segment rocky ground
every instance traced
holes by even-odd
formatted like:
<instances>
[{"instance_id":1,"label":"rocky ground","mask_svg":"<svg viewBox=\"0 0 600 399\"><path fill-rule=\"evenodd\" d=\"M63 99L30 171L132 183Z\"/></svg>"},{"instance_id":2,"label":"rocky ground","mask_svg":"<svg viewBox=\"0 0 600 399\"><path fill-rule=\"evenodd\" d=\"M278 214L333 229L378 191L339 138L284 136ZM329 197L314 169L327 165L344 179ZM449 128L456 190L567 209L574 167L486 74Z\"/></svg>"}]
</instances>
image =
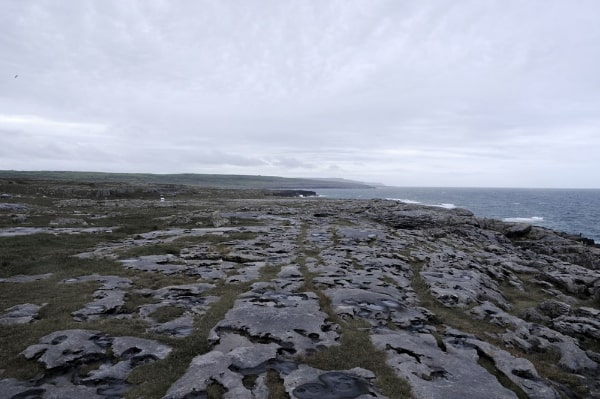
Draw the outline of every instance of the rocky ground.
<instances>
[{"instance_id":1,"label":"rocky ground","mask_svg":"<svg viewBox=\"0 0 600 399\"><path fill-rule=\"evenodd\" d=\"M278 198L258 191L188 191L177 196L177 187L130 190L129 195L112 196L107 188L80 188L7 181L0 185L0 331L3 349L0 359L0 398L295 398L299 399L396 398L600 398L600 249L587 240L535 227L476 218L467 210L426 207L392 201L329 200L318 198Z\"/></svg>"}]
</instances>

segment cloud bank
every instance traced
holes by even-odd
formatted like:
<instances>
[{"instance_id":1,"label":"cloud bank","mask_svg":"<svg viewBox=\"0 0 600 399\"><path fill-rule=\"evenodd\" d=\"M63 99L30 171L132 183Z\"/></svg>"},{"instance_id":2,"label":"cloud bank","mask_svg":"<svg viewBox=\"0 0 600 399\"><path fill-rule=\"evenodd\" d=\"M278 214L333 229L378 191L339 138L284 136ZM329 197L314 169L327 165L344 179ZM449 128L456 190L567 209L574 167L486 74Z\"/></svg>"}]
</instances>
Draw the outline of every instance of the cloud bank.
<instances>
[{"instance_id":1,"label":"cloud bank","mask_svg":"<svg viewBox=\"0 0 600 399\"><path fill-rule=\"evenodd\" d=\"M91 170L121 172L188 173L232 173L292 176L345 177L396 185L433 186L599 187L600 156L600 26L597 22L600 6L597 1L365 1L83 1L71 2L0 2L0 165L0 169L35 170Z\"/></svg>"}]
</instances>

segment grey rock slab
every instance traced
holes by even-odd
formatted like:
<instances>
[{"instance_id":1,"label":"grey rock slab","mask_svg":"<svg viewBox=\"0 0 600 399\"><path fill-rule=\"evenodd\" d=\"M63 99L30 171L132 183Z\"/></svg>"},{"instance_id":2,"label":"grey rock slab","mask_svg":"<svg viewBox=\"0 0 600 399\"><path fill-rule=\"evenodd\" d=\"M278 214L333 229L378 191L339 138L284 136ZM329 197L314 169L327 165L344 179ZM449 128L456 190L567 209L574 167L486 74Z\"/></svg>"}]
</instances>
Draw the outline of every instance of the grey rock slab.
<instances>
[{"instance_id":1,"label":"grey rock slab","mask_svg":"<svg viewBox=\"0 0 600 399\"><path fill-rule=\"evenodd\" d=\"M98 393L98 387L89 387L81 385L76 385L68 383L61 384L63 385L45 384L38 387L44 390L43 396L40 397L43 399L79 399L83 398L88 399L106 399L106 396Z\"/></svg>"},{"instance_id":2,"label":"grey rock slab","mask_svg":"<svg viewBox=\"0 0 600 399\"><path fill-rule=\"evenodd\" d=\"M563 288L568 292L573 294L586 295L597 297L600 293L600 287L597 282L600 281L600 270L593 270L573 264L564 262L555 262L543 268L543 279Z\"/></svg>"},{"instance_id":3,"label":"grey rock slab","mask_svg":"<svg viewBox=\"0 0 600 399\"><path fill-rule=\"evenodd\" d=\"M27 359L37 358L39 362L45 364L46 368L50 369L67 365L68 363L90 357L105 357L107 344L104 337L100 331L94 331L77 329L54 332L41 338L38 344L32 345L25 349L22 353Z\"/></svg>"},{"instance_id":4,"label":"grey rock slab","mask_svg":"<svg viewBox=\"0 0 600 399\"><path fill-rule=\"evenodd\" d=\"M476 270L467 270L455 269L451 267L442 267L431 264L421 272L421 276L427 284L432 295L436 297L440 302L446 306L453 307L466 307L477 303L481 300L491 300L506 307L509 306L506 300L499 291L497 285L488 275Z\"/></svg>"},{"instance_id":5,"label":"grey rock slab","mask_svg":"<svg viewBox=\"0 0 600 399\"><path fill-rule=\"evenodd\" d=\"M555 318L561 316L568 315L571 310L571 305L555 300L548 300L538 304L537 308L541 313L551 318Z\"/></svg>"},{"instance_id":6,"label":"grey rock slab","mask_svg":"<svg viewBox=\"0 0 600 399\"><path fill-rule=\"evenodd\" d=\"M95 300L84 307L72 313L74 319L79 321L94 320L104 316L123 317L128 317L127 315L123 315L121 311L128 293L122 290L131 286L131 279L125 277L115 276L103 276L96 274L91 275L76 277L63 280L63 284L71 284L85 282L95 282L102 283L100 289L94 292Z\"/></svg>"},{"instance_id":7,"label":"grey rock slab","mask_svg":"<svg viewBox=\"0 0 600 399\"><path fill-rule=\"evenodd\" d=\"M100 381L105 380L109 381L118 380L125 380L132 369L138 365L151 360L165 359L173 348L155 341L136 337L123 336L125 337L115 337L112 342L112 350L114 355L122 360L114 364L107 363L103 364L96 370L91 371L84 381Z\"/></svg>"},{"instance_id":8,"label":"grey rock slab","mask_svg":"<svg viewBox=\"0 0 600 399\"><path fill-rule=\"evenodd\" d=\"M225 271L234 269L238 264L231 262L225 262L221 260L210 260L186 259L186 274L192 276L197 276L201 279L206 281L217 280L224 280L228 277ZM187 257L182 254L183 259Z\"/></svg>"},{"instance_id":9,"label":"grey rock slab","mask_svg":"<svg viewBox=\"0 0 600 399\"><path fill-rule=\"evenodd\" d=\"M375 334L371 335L371 339L375 347L386 352L387 356L386 363L395 370L398 375L406 379L411 386L414 396L419 399L457 399L470 398L474 399L517 398L516 394L502 386L495 377L477 363L478 357L477 352L472 347L459 348L451 346L445 352L439 348L435 338L431 334L411 333L404 331Z\"/></svg>"},{"instance_id":10,"label":"grey rock slab","mask_svg":"<svg viewBox=\"0 0 600 399\"><path fill-rule=\"evenodd\" d=\"M345 239L349 240L351 242L371 242L377 240L384 239L386 235L379 230L364 229L354 228L338 228L338 233L342 238L342 240Z\"/></svg>"},{"instance_id":11,"label":"grey rock slab","mask_svg":"<svg viewBox=\"0 0 600 399\"><path fill-rule=\"evenodd\" d=\"M57 218L49 222L50 227L51 226L56 226L75 225L80 225L85 226L88 224L84 219L78 218Z\"/></svg>"},{"instance_id":12,"label":"grey rock slab","mask_svg":"<svg viewBox=\"0 0 600 399\"><path fill-rule=\"evenodd\" d=\"M246 294L235 302L234 306L212 330L210 337L214 342L219 342L219 331L235 331L248 336L250 340L270 340L297 354L301 354L315 350L320 347L326 347L337 344L338 334L331 330L332 326L327 321L327 314L320 310L318 298L313 292L294 293L276 292L267 291L262 293L252 292Z\"/></svg>"},{"instance_id":13,"label":"grey rock slab","mask_svg":"<svg viewBox=\"0 0 600 399\"><path fill-rule=\"evenodd\" d=\"M136 337L126 336L115 337L112 342L112 350L115 355L121 358L133 359L136 362L145 359L149 357L155 359L165 359L172 350L170 346L158 342L154 340L145 339Z\"/></svg>"},{"instance_id":14,"label":"grey rock slab","mask_svg":"<svg viewBox=\"0 0 600 399\"><path fill-rule=\"evenodd\" d=\"M214 341L217 342L213 347L213 350L218 351L223 353L227 353L232 351L237 348L250 347L254 345L249 339L240 334L226 332L222 331L224 332L220 332L218 336L214 335Z\"/></svg>"},{"instance_id":15,"label":"grey rock slab","mask_svg":"<svg viewBox=\"0 0 600 399\"><path fill-rule=\"evenodd\" d=\"M172 255L149 255L136 258L131 258L119 260L124 267L141 271L156 272L162 273L168 275L185 272L186 270L191 269L189 265L172 262L177 262L178 258Z\"/></svg>"},{"instance_id":16,"label":"grey rock slab","mask_svg":"<svg viewBox=\"0 0 600 399\"><path fill-rule=\"evenodd\" d=\"M229 223L228 219L224 218L221 214L220 211L215 211L211 213L210 218L210 219L212 226L218 228L224 225Z\"/></svg>"},{"instance_id":17,"label":"grey rock slab","mask_svg":"<svg viewBox=\"0 0 600 399\"><path fill-rule=\"evenodd\" d=\"M525 392L530 399L559 399L561 397L551 385L540 377L532 364L529 360L512 356L511 354L486 342L474 339L466 339L467 343L475 346L488 357L493 360L495 367ZM453 341L447 341L449 344Z\"/></svg>"},{"instance_id":18,"label":"grey rock slab","mask_svg":"<svg viewBox=\"0 0 600 399\"><path fill-rule=\"evenodd\" d=\"M158 299L162 300L177 301L186 298L198 296L211 289L217 287L213 284L205 283L193 283L195 284L176 285L168 286L155 290L153 296Z\"/></svg>"},{"instance_id":19,"label":"grey rock slab","mask_svg":"<svg viewBox=\"0 0 600 399\"><path fill-rule=\"evenodd\" d=\"M53 235L68 234L93 233L101 233L112 229L108 227L93 227L71 228L60 228L38 227L14 227L12 228L0 228L0 237L10 237L27 235L38 234L55 234Z\"/></svg>"},{"instance_id":20,"label":"grey rock slab","mask_svg":"<svg viewBox=\"0 0 600 399\"><path fill-rule=\"evenodd\" d=\"M267 362L268 361L277 357L277 350L279 349L279 345L273 343L269 344L254 344L250 346L243 346L232 350L228 355L231 360L231 365L239 370L255 368Z\"/></svg>"},{"instance_id":21,"label":"grey rock slab","mask_svg":"<svg viewBox=\"0 0 600 399\"><path fill-rule=\"evenodd\" d=\"M310 367L306 365L300 365L297 369L284 376L284 386L290 398L299 399L388 399L376 391L372 386L372 380L376 377L371 371L360 368L356 368L349 370L326 371Z\"/></svg>"},{"instance_id":22,"label":"grey rock slab","mask_svg":"<svg viewBox=\"0 0 600 399\"><path fill-rule=\"evenodd\" d=\"M511 327L515 329L502 334L502 338L508 343L519 346L522 350L529 351L533 350L540 351L546 351L553 348L559 351L561 356L558 365L564 369L573 372L583 372L591 370L595 370L599 368L598 364L588 357L586 353L578 345L576 339L544 326L527 322L517 317L510 315L489 302L485 302L471 310L471 313L477 317L502 326Z\"/></svg>"},{"instance_id":23,"label":"grey rock slab","mask_svg":"<svg viewBox=\"0 0 600 399\"><path fill-rule=\"evenodd\" d=\"M388 321L394 322L397 326L406 328L415 325L419 325L424 323L432 317L432 313L426 310L426 309L414 306L406 306L411 304L397 299L402 295L390 295L363 289L349 288L331 288L323 292L331 299L334 310L340 316L358 317L384 324Z\"/></svg>"},{"instance_id":24,"label":"grey rock slab","mask_svg":"<svg viewBox=\"0 0 600 399\"><path fill-rule=\"evenodd\" d=\"M185 315L150 328L151 331L161 334L169 335L177 338L181 338L189 336L193 331L194 318L190 315Z\"/></svg>"},{"instance_id":25,"label":"grey rock slab","mask_svg":"<svg viewBox=\"0 0 600 399\"><path fill-rule=\"evenodd\" d=\"M87 377L84 378L83 381L94 381L117 380L125 380L131 371L132 369L132 363L128 360L120 361L114 364L108 363L101 364L99 368L95 370L90 371Z\"/></svg>"},{"instance_id":26,"label":"grey rock slab","mask_svg":"<svg viewBox=\"0 0 600 399\"><path fill-rule=\"evenodd\" d=\"M39 310L46 304L38 305L28 303L24 304L19 304L6 309L6 313L0 315L0 325L4 325L25 324L29 323L36 319L37 319Z\"/></svg>"},{"instance_id":27,"label":"grey rock slab","mask_svg":"<svg viewBox=\"0 0 600 399\"><path fill-rule=\"evenodd\" d=\"M4 398L41 398L45 390L40 387L36 387L30 384L11 378L7 379L0 379L0 392Z\"/></svg>"},{"instance_id":28,"label":"grey rock slab","mask_svg":"<svg viewBox=\"0 0 600 399\"><path fill-rule=\"evenodd\" d=\"M231 359L220 351L212 351L205 354L197 356L193 359L185 374L170 387L163 399L187 399L205 393L208 385L211 381L215 381L224 386L227 391L224 396L225 399L253 399L253 395L251 391L244 387L242 380L243 375L230 371Z\"/></svg>"},{"instance_id":29,"label":"grey rock slab","mask_svg":"<svg viewBox=\"0 0 600 399\"><path fill-rule=\"evenodd\" d=\"M593 308L589 307L580 307L575 310L575 315L581 317L592 318L600 321L600 309Z\"/></svg>"},{"instance_id":30,"label":"grey rock slab","mask_svg":"<svg viewBox=\"0 0 600 399\"><path fill-rule=\"evenodd\" d=\"M556 330L571 336L578 334L587 336L594 339L600 340L600 320L587 317L576 317L562 316L552 321L552 327Z\"/></svg>"},{"instance_id":31,"label":"grey rock slab","mask_svg":"<svg viewBox=\"0 0 600 399\"><path fill-rule=\"evenodd\" d=\"M5 211L26 211L29 209L26 205L22 204L14 203L0 203L0 210Z\"/></svg>"},{"instance_id":32,"label":"grey rock slab","mask_svg":"<svg viewBox=\"0 0 600 399\"><path fill-rule=\"evenodd\" d=\"M97 282L102 283L100 289L105 290L120 289L129 288L132 284L131 279L123 277L111 275L105 276L100 275L96 274L91 275L83 276L63 280L63 283L69 284L83 282Z\"/></svg>"},{"instance_id":33,"label":"grey rock slab","mask_svg":"<svg viewBox=\"0 0 600 399\"><path fill-rule=\"evenodd\" d=\"M127 377L131 370L143 363L166 358L172 349L168 346L151 340L134 337L109 337L97 331L81 330L58 331L41 338L39 344L28 347L22 354L29 359L34 359L45 364L47 369L54 369L55 373L45 377L44 384L36 387L39 395L30 397L53 398L92 398L121 397L128 388ZM87 377L80 380L71 374L81 365L101 361L98 369L90 371ZM31 387L29 383L21 383L16 386L26 388L18 394L25 395ZM116 358L117 362L113 364L110 357ZM9 386L15 386L14 380ZM112 356L108 357L111 349ZM29 396L17 396L25 398Z\"/></svg>"},{"instance_id":34,"label":"grey rock slab","mask_svg":"<svg viewBox=\"0 0 600 399\"><path fill-rule=\"evenodd\" d=\"M53 276L53 273L45 273L47 274L33 275L17 275L9 277L4 278L0 278L0 283L27 283L35 281L44 280L48 279Z\"/></svg>"},{"instance_id":35,"label":"grey rock slab","mask_svg":"<svg viewBox=\"0 0 600 399\"><path fill-rule=\"evenodd\" d=\"M238 274L230 276L226 280L227 283L237 283L246 282L258 279L260 276L260 271L265 265L266 267L266 262L253 262L251 263L245 263L241 265L241 268L237 269Z\"/></svg>"},{"instance_id":36,"label":"grey rock slab","mask_svg":"<svg viewBox=\"0 0 600 399\"><path fill-rule=\"evenodd\" d=\"M277 277L282 279L297 278L303 278L303 276L299 269L298 265L285 265L287 266L283 266L277 276Z\"/></svg>"},{"instance_id":37,"label":"grey rock slab","mask_svg":"<svg viewBox=\"0 0 600 399\"><path fill-rule=\"evenodd\" d=\"M116 316L120 311L125 303L127 295L125 291L114 289L110 290L99 290L94 293L94 297L97 299L90 303L86 304L84 308L77 310L72 313L73 318L78 321L94 320L107 315Z\"/></svg>"},{"instance_id":38,"label":"grey rock slab","mask_svg":"<svg viewBox=\"0 0 600 399\"><path fill-rule=\"evenodd\" d=\"M552 346L560 351L561 357L559 360L558 365L564 369L576 373L580 373L592 370L597 370L599 367L598 363L589 358L585 352L572 340L566 340L562 342L553 342Z\"/></svg>"}]
</instances>

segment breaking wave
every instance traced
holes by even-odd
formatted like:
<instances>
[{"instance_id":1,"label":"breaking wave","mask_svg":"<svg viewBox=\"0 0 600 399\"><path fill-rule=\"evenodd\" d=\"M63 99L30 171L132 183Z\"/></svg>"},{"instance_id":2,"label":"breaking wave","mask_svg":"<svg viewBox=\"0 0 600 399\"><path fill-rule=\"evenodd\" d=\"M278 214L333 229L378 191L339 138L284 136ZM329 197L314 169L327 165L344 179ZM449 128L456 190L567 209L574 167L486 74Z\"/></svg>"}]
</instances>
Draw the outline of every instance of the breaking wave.
<instances>
[{"instance_id":1,"label":"breaking wave","mask_svg":"<svg viewBox=\"0 0 600 399\"><path fill-rule=\"evenodd\" d=\"M437 207L439 207L447 209L453 209L457 207L455 204L450 203L432 204L428 203L424 203L420 201L410 200L411 199L393 198L385 198L388 200L399 201L403 203L410 204L418 204L426 206Z\"/></svg>"},{"instance_id":2,"label":"breaking wave","mask_svg":"<svg viewBox=\"0 0 600 399\"><path fill-rule=\"evenodd\" d=\"M421 202L419 201L412 200L408 199L392 198L385 198L388 200L398 201L409 204L421 204Z\"/></svg>"},{"instance_id":3,"label":"breaking wave","mask_svg":"<svg viewBox=\"0 0 600 399\"><path fill-rule=\"evenodd\" d=\"M522 223L539 223L544 221L544 217L536 216L532 216L534 217L513 217L505 218L501 219L505 222Z\"/></svg>"}]
</instances>

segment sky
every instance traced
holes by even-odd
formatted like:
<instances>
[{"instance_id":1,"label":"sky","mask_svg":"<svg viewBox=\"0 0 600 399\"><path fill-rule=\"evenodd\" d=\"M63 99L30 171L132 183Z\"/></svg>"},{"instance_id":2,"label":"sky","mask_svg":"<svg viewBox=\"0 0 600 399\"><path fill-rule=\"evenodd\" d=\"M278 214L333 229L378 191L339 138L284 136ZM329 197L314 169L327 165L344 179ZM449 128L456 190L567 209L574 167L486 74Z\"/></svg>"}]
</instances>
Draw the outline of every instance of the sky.
<instances>
[{"instance_id":1,"label":"sky","mask_svg":"<svg viewBox=\"0 0 600 399\"><path fill-rule=\"evenodd\" d=\"M66 1L0 0L0 170L67 170L121 172L255 174L294 177L338 177L397 186L530 187L600 188L600 2L593 0L358 0L169 1L139 0Z\"/></svg>"}]
</instances>

